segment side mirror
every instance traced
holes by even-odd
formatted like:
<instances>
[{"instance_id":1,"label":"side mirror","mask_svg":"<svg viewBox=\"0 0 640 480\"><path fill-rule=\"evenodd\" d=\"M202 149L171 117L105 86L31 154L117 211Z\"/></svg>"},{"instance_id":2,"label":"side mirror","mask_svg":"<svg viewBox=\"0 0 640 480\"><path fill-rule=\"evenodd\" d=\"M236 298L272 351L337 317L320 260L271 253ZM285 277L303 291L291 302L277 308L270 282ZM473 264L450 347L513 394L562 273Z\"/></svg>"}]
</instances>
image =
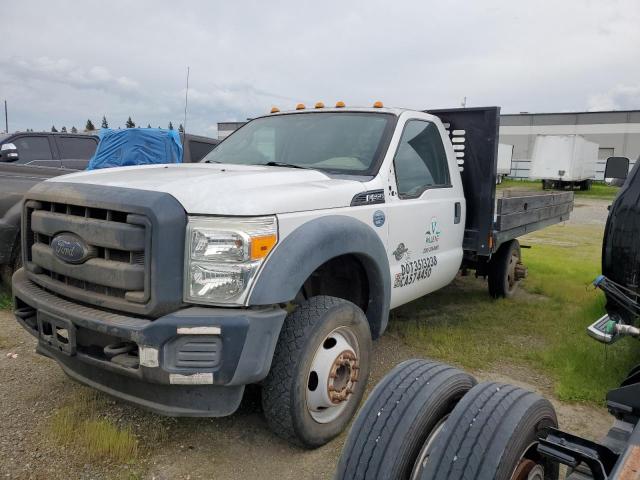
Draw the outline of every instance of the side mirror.
<instances>
[{"instance_id":1,"label":"side mirror","mask_svg":"<svg viewBox=\"0 0 640 480\"><path fill-rule=\"evenodd\" d=\"M18 160L19 156L17 148L13 143L8 143L0 145L0 161L7 162L12 162Z\"/></svg>"},{"instance_id":2,"label":"side mirror","mask_svg":"<svg viewBox=\"0 0 640 480\"><path fill-rule=\"evenodd\" d=\"M606 165L604 175L604 179L614 179L625 180L628 174L629 168L629 159L625 157L609 157L606 162Z\"/></svg>"}]
</instances>

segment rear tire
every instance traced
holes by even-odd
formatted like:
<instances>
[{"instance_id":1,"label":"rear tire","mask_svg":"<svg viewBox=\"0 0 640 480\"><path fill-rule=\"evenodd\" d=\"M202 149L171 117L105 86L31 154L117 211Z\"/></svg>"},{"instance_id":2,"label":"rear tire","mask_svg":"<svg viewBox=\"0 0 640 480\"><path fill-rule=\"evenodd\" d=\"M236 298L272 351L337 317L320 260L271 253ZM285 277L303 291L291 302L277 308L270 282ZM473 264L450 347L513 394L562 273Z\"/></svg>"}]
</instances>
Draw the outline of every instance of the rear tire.
<instances>
[{"instance_id":1,"label":"rear tire","mask_svg":"<svg viewBox=\"0 0 640 480\"><path fill-rule=\"evenodd\" d=\"M448 365L427 360L413 359L402 363L389 372L373 390L352 426L340 458L335 476L335 480L356 480L360 479L401 480L418 477L428 459L429 447L440 431L447 417L459 401L476 382L470 375Z\"/></svg>"},{"instance_id":2,"label":"rear tire","mask_svg":"<svg viewBox=\"0 0 640 480\"><path fill-rule=\"evenodd\" d=\"M543 190L553 189L553 181L549 180L542 180L542 186Z\"/></svg>"},{"instance_id":3,"label":"rear tire","mask_svg":"<svg viewBox=\"0 0 640 480\"><path fill-rule=\"evenodd\" d=\"M591 189L592 181L590 180L586 180L580 183L580 190L583 191L587 191Z\"/></svg>"},{"instance_id":4,"label":"rear tire","mask_svg":"<svg viewBox=\"0 0 640 480\"><path fill-rule=\"evenodd\" d=\"M265 416L270 429L278 435L295 444L309 448L318 447L326 443L343 431L353 416L364 394L369 374L372 340L368 322L362 310L354 304L345 300L328 296L316 296L300 304L286 319L278 340L270 371L263 384L262 403Z\"/></svg>"},{"instance_id":5,"label":"rear tire","mask_svg":"<svg viewBox=\"0 0 640 480\"><path fill-rule=\"evenodd\" d=\"M0 273L1 277L0 279L7 289L11 290L11 281L13 273L22 267L22 260L21 249L19 245L15 246L10 263L9 264L0 266Z\"/></svg>"},{"instance_id":6,"label":"rear tire","mask_svg":"<svg viewBox=\"0 0 640 480\"><path fill-rule=\"evenodd\" d=\"M490 296L494 298L511 298L517 289L517 284L519 280L517 271L524 268L521 261L521 249L518 241L515 239L504 243L500 246L489 262L488 277L488 284Z\"/></svg>"},{"instance_id":7,"label":"rear tire","mask_svg":"<svg viewBox=\"0 0 640 480\"><path fill-rule=\"evenodd\" d=\"M430 461L423 473L422 480L466 479L471 480L493 479L498 480L523 480L529 478L545 480L555 480L559 478L559 465L536 453L538 441L549 427L557 427L556 414L550 402L535 393L513 386L494 383L484 383L476 386L461 400L451 414L434 444Z\"/></svg>"}]
</instances>

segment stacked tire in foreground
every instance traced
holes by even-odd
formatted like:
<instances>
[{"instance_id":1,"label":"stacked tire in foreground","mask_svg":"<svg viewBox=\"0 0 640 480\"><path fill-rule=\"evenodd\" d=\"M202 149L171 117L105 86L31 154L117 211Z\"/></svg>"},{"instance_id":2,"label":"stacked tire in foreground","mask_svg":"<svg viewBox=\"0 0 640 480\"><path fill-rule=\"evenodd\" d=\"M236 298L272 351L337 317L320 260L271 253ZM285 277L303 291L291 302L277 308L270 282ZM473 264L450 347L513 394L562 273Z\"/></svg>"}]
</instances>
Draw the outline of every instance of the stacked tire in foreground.
<instances>
[{"instance_id":1,"label":"stacked tire in foreground","mask_svg":"<svg viewBox=\"0 0 640 480\"><path fill-rule=\"evenodd\" d=\"M514 386L495 383L483 383L478 385L470 375L444 364L422 360L410 360L401 364L389 373L372 392L353 425L341 456L336 475L336 479L367 479L478 480L485 479L508 480L554 480L558 478L558 466L539 456L537 452L538 440L548 428L557 426L557 419L553 408L549 402L536 394Z\"/></svg>"}]
</instances>

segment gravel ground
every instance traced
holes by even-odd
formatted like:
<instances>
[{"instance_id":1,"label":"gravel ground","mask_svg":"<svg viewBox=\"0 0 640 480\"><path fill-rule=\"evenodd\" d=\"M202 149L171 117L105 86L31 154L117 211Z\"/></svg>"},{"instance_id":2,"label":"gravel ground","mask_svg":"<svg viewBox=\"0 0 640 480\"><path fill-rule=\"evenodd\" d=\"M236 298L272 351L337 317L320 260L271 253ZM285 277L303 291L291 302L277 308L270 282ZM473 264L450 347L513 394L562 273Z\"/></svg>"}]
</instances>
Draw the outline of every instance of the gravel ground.
<instances>
[{"instance_id":1,"label":"gravel ground","mask_svg":"<svg viewBox=\"0 0 640 480\"><path fill-rule=\"evenodd\" d=\"M141 447L137 459L129 464L121 464L104 461L90 462L74 449L58 445L51 436L51 419L61 407L73 407L80 398L90 396L90 390L68 379L54 362L34 354L35 339L17 325L9 311L0 311L0 420L2 427L0 438L0 478L59 479L77 478L86 479L135 478L162 479L244 479L248 478L275 479L330 479L346 435L315 451L305 451L291 446L270 434L262 417L256 395L248 395L237 414L221 419L166 419L100 394L96 395L96 415L116 425L130 428L138 438ZM494 380L513 383L538 391L551 399L557 408L561 426L594 439L604 434L612 422L604 409L583 405L566 404L552 399L550 382L528 370L501 364L499 371L475 372L479 380ZM370 384L374 384L400 361L417 356L412 350L392 335L386 335L374 345L374 362ZM576 204L571 223L605 223L607 201L581 198ZM18 354L15 359L7 354Z\"/></svg>"}]
</instances>

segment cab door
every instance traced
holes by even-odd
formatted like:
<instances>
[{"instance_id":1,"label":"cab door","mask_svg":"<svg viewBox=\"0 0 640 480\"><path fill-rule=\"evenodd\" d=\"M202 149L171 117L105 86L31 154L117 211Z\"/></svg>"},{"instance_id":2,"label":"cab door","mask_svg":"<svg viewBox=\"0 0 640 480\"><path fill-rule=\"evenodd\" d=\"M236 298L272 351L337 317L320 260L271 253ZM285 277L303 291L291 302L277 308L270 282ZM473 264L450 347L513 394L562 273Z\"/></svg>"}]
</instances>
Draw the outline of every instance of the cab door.
<instances>
[{"instance_id":1,"label":"cab door","mask_svg":"<svg viewBox=\"0 0 640 480\"><path fill-rule=\"evenodd\" d=\"M454 154L451 145L449 156L442 141L443 130L434 122L421 119L408 119L404 125L402 133L393 161L393 173L396 179L390 179L390 188L396 190L389 203L389 256L392 289L391 308L400 305L443 287L453 280L462 262L462 241L464 233L464 200L458 171Z\"/></svg>"}]
</instances>

